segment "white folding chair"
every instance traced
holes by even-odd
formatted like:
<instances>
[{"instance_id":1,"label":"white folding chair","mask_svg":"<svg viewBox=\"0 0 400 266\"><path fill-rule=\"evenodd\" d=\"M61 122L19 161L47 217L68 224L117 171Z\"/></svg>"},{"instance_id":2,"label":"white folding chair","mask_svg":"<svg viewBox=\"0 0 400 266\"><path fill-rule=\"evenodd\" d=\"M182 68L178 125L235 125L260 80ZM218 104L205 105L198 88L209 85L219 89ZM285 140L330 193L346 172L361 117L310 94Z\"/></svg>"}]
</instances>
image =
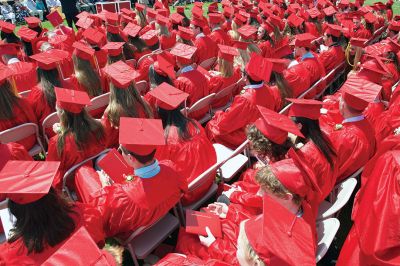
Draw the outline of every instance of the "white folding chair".
<instances>
[{"instance_id":1,"label":"white folding chair","mask_svg":"<svg viewBox=\"0 0 400 266\"><path fill-rule=\"evenodd\" d=\"M23 98L28 98L31 92L31 90L27 90L25 91L19 92L20 97Z\"/></svg>"},{"instance_id":2,"label":"white folding chair","mask_svg":"<svg viewBox=\"0 0 400 266\"><path fill-rule=\"evenodd\" d=\"M140 81L135 84L135 86L137 90L140 95L144 95L146 93L148 86L148 85L147 81L143 80L144 81Z\"/></svg>"},{"instance_id":3,"label":"white folding chair","mask_svg":"<svg viewBox=\"0 0 400 266\"><path fill-rule=\"evenodd\" d=\"M346 204L349 200L357 184L357 180L351 177L336 185L332 192L332 193L336 195L331 202L324 201L320 204L318 212L317 220L323 220L333 216L339 212Z\"/></svg>"},{"instance_id":4,"label":"white folding chair","mask_svg":"<svg viewBox=\"0 0 400 266\"><path fill-rule=\"evenodd\" d=\"M105 107L108 106L109 102L110 92L103 94L98 96L91 99L91 105L87 106L86 109L86 110L88 113Z\"/></svg>"},{"instance_id":5,"label":"white folding chair","mask_svg":"<svg viewBox=\"0 0 400 266\"><path fill-rule=\"evenodd\" d=\"M212 66L213 66L216 61L217 58L216 57L212 57L212 58L207 59L203 61L199 64L200 66L207 70L210 70Z\"/></svg>"},{"instance_id":6,"label":"white folding chair","mask_svg":"<svg viewBox=\"0 0 400 266\"><path fill-rule=\"evenodd\" d=\"M236 150L232 150L227 147L223 145L218 143L214 143L213 145L217 155L217 162L220 163L222 162L220 169L221 178L223 182L228 182L246 165L249 160L249 158L241 153L245 150L249 142L247 139L246 141L239 146Z\"/></svg>"},{"instance_id":7,"label":"white folding chair","mask_svg":"<svg viewBox=\"0 0 400 266\"><path fill-rule=\"evenodd\" d=\"M200 119L198 119L198 122L202 124L210 120L211 118L211 104L215 96L215 93L213 93L209 95L200 99L189 108L186 108L184 111L188 117L191 113L192 113L196 111L202 110L206 108L208 108L208 112Z\"/></svg>"},{"instance_id":8,"label":"white folding chair","mask_svg":"<svg viewBox=\"0 0 400 266\"><path fill-rule=\"evenodd\" d=\"M317 227L318 243L316 255L316 262L318 262L324 257L328 250L340 226L340 223L338 219L334 218L330 218L316 223Z\"/></svg>"},{"instance_id":9,"label":"white folding chair","mask_svg":"<svg viewBox=\"0 0 400 266\"><path fill-rule=\"evenodd\" d=\"M46 153L42 143L39 136L38 126L36 124L32 123L26 123L0 132L0 142L4 143L17 142L30 136L35 135L37 143L32 147L29 151L30 156L33 156L43 152L44 155Z\"/></svg>"},{"instance_id":10,"label":"white folding chair","mask_svg":"<svg viewBox=\"0 0 400 266\"><path fill-rule=\"evenodd\" d=\"M237 83L235 83L231 85L224 88L218 92L216 94L213 100L213 104L220 100L220 99L227 98L227 96L230 96L230 99L225 106L220 107L216 108L212 108L211 112L214 114L216 112L220 110L225 110L229 107L230 107L233 96L234 93L237 87Z\"/></svg>"},{"instance_id":11,"label":"white folding chair","mask_svg":"<svg viewBox=\"0 0 400 266\"><path fill-rule=\"evenodd\" d=\"M49 142L49 136L46 135L46 131L48 128L52 128L55 123L59 123L60 119L57 113L58 112L55 112L49 115L43 120L42 125L42 132L44 136L45 140L48 145Z\"/></svg>"},{"instance_id":12,"label":"white folding chair","mask_svg":"<svg viewBox=\"0 0 400 266\"><path fill-rule=\"evenodd\" d=\"M136 64L136 67L139 67L142 61L147 58L153 56L153 54L151 53L149 54L144 55L140 58L139 58Z\"/></svg>"},{"instance_id":13,"label":"white folding chair","mask_svg":"<svg viewBox=\"0 0 400 266\"><path fill-rule=\"evenodd\" d=\"M0 209L1 211L7 209L8 207L8 199L1 201L0 204ZM0 232L0 244L5 242L7 239L6 235L3 231L1 234ZM1 221L2 224L6 222L2 221ZM3 227L4 229L4 224Z\"/></svg>"}]
</instances>

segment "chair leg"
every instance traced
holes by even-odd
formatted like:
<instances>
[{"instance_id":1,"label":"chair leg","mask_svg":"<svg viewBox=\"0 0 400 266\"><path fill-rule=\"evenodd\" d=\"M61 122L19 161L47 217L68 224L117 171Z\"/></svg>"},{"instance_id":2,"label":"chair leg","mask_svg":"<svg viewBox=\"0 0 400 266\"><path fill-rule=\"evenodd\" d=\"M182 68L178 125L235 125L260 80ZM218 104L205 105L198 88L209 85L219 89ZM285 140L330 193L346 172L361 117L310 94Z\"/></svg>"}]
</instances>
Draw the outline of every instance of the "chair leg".
<instances>
[{"instance_id":1,"label":"chair leg","mask_svg":"<svg viewBox=\"0 0 400 266\"><path fill-rule=\"evenodd\" d=\"M137 258L133 248L131 244L128 244L127 247L129 251L135 266L140 266Z\"/></svg>"}]
</instances>

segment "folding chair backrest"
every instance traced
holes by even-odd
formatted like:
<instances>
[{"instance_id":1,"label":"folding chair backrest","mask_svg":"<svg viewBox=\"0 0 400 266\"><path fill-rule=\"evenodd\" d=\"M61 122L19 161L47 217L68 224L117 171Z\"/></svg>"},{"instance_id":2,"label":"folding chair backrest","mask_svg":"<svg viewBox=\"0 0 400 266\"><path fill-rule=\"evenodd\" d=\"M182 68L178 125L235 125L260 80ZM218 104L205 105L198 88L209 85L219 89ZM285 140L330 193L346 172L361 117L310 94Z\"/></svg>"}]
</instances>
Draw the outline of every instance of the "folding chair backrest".
<instances>
[{"instance_id":1,"label":"folding chair backrest","mask_svg":"<svg viewBox=\"0 0 400 266\"><path fill-rule=\"evenodd\" d=\"M324 256L328 250L340 226L340 223L338 219L334 218L330 218L325 220L324 220L317 223L318 246L317 249L316 256L316 260L317 262L321 260Z\"/></svg>"},{"instance_id":2,"label":"folding chair backrest","mask_svg":"<svg viewBox=\"0 0 400 266\"><path fill-rule=\"evenodd\" d=\"M46 134L46 130L53 127L54 124L59 122L60 120L59 116L58 116L57 112L55 112L47 116L44 120L42 124L42 131L44 135L46 141L48 144L49 138Z\"/></svg>"},{"instance_id":3,"label":"folding chair backrest","mask_svg":"<svg viewBox=\"0 0 400 266\"><path fill-rule=\"evenodd\" d=\"M89 112L106 107L109 103L110 92L103 94L98 96L91 99L91 105L87 106L86 108L87 112Z\"/></svg>"},{"instance_id":4,"label":"folding chair backrest","mask_svg":"<svg viewBox=\"0 0 400 266\"><path fill-rule=\"evenodd\" d=\"M130 1L119 1L121 2L117 2L118 6L118 10L120 13L120 10L124 8L131 9L131 5Z\"/></svg>"},{"instance_id":5,"label":"folding chair backrest","mask_svg":"<svg viewBox=\"0 0 400 266\"><path fill-rule=\"evenodd\" d=\"M31 92L31 90L27 90L25 91L19 92L19 95L23 98L28 98Z\"/></svg>"},{"instance_id":6,"label":"folding chair backrest","mask_svg":"<svg viewBox=\"0 0 400 266\"><path fill-rule=\"evenodd\" d=\"M188 187L188 191L193 191L203 184L204 182L208 181L211 175L214 176L215 176L217 170L221 165L220 163L216 163L189 183Z\"/></svg>"},{"instance_id":7,"label":"folding chair backrest","mask_svg":"<svg viewBox=\"0 0 400 266\"><path fill-rule=\"evenodd\" d=\"M217 93L216 94L213 100L214 101L216 101L225 97L229 95L232 97L237 86L237 84L235 83L231 85L224 88Z\"/></svg>"},{"instance_id":8,"label":"folding chair backrest","mask_svg":"<svg viewBox=\"0 0 400 266\"><path fill-rule=\"evenodd\" d=\"M38 127L36 124L32 123L26 123L0 132L0 142L4 143L17 142L21 140L34 134L38 137Z\"/></svg>"},{"instance_id":9,"label":"folding chair backrest","mask_svg":"<svg viewBox=\"0 0 400 266\"><path fill-rule=\"evenodd\" d=\"M336 212L340 210L349 200L357 184L357 180L354 178L347 178L347 179L340 183L336 185L332 192L333 196L332 198L334 201L333 200L333 205L331 209Z\"/></svg>"},{"instance_id":10,"label":"folding chair backrest","mask_svg":"<svg viewBox=\"0 0 400 266\"><path fill-rule=\"evenodd\" d=\"M136 66L137 67L139 67L142 61L147 58L153 56L153 54L151 53L149 54L143 55L142 57L138 59Z\"/></svg>"},{"instance_id":11,"label":"folding chair backrest","mask_svg":"<svg viewBox=\"0 0 400 266\"><path fill-rule=\"evenodd\" d=\"M187 114L189 114L196 111L201 110L202 110L207 107L210 109L211 105L216 94L214 93L213 93L209 95L200 99L195 103L188 109Z\"/></svg>"},{"instance_id":12,"label":"folding chair backrest","mask_svg":"<svg viewBox=\"0 0 400 266\"><path fill-rule=\"evenodd\" d=\"M216 60L216 57L212 57L212 58L207 59L200 63L200 66L207 70L211 70L210 69L214 64Z\"/></svg>"},{"instance_id":13,"label":"folding chair backrest","mask_svg":"<svg viewBox=\"0 0 400 266\"><path fill-rule=\"evenodd\" d=\"M135 84L135 86L137 90L140 95L144 95L146 93L148 86L148 85L147 81L143 80L144 81L140 81Z\"/></svg>"}]
</instances>

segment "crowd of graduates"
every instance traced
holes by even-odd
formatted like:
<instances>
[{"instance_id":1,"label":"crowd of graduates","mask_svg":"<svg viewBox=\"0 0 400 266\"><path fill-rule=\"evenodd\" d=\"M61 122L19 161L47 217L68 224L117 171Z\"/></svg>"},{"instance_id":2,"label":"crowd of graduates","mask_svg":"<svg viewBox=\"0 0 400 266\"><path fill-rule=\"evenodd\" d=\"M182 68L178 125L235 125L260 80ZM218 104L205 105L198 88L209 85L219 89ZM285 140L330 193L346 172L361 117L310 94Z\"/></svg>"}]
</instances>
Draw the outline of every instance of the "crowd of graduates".
<instances>
[{"instance_id":1,"label":"crowd of graduates","mask_svg":"<svg viewBox=\"0 0 400 266\"><path fill-rule=\"evenodd\" d=\"M399 77L400 73L400 18L392 15L392 1L365 6L362 0L333 2L326 0L272 1L224 0L204 8L202 2L195 2L189 19L182 5L172 14L167 3L156 1L152 8L136 2L132 10L123 8L120 13L102 12L98 14L83 12L77 15L76 31L64 25L58 11L46 16L55 29L42 29L40 20L34 17L25 18L27 25L18 29L11 23L0 21L0 132L27 123L37 124L46 147L45 162L36 156L34 161L29 152L37 142L35 135L11 143L0 143L0 198L7 201L8 210L16 220L6 242L0 245L0 265L93 265L116 265L115 259L102 249L106 238L128 239L135 230L155 223L179 203L188 207L203 197L216 181L214 175L190 190L187 185L218 162L213 143L219 143L233 150L246 141L253 164L235 182L220 189L216 202L203 206L202 211L213 214L221 221L221 233L216 235L213 228L205 227L205 234L196 235L181 226L174 252L159 260L156 265L315 265L317 243L316 222L319 206L329 195L335 186L363 167L360 189L355 198L352 215L353 225L339 256L337 265L400 265L399 181L400 165ZM112 165L85 164L75 170L73 181L65 182L64 176L73 166L108 149L122 162ZM186 111L199 100L233 86L231 93L212 102L213 113L209 121L202 120L210 111L209 106L192 112ZM109 99L108 105L88 111L92 99L107 94ZM336 75L345 71L345 80L333 94L327 95L326 87L337 84ZM112 177L104 168L117 168L124 164L131 172ZM64 185L75 190L77 201L64 198ZM55 111L60 120L51 127L41 127ZM286 112L278 112L290 104ZM382 29L378 38L374 32Z\"/></svg>"}]
</instances>

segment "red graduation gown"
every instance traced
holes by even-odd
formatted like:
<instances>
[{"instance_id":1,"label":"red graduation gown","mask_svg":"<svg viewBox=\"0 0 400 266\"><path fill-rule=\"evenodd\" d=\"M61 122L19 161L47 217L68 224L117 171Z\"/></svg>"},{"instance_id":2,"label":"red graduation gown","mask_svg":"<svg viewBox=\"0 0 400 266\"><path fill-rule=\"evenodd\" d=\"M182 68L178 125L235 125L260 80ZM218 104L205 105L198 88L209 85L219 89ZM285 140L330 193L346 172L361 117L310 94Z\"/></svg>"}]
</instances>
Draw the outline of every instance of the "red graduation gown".
<instances>
[{"instance_id":1,"label":"red graduation gown","mask_svg":"<svg viewBox=\"0 0 400 266\"><path fill-rule=\"evenodd\" d=\"M61 190L62 184L62 179L64 175L71 167L80 162L103 151L106 148L103 141L97 141L94 135L88 138L88 142L81 151L76 144L74 138L72 134L68 134L65 139L64 147L60 157L57 152L57 147L58 135L56 135L50 139L48 147L48 153L46 159L48 161L60 161L60 166L56 175L53 182L53 187Z\"/></svg>"},{"instance_id":2,"label":"red graduation gown","mask_svg":"<svg viewBox=\"0 0 400 266\"><path fill-rule=\"evenodd\" d=\"M376 132L375 133L377 143L377 147L379 147L380 143L381 142L387 137L393 134L393 131L398 127L400 127L400 106L398 105L393 105L386 111L381 114L377 120L376 118L377 122L375 128Z\"/></svg>"},{"instance_id":3,"label":"red graduation gown","mask_svg":"<svg viewBox=\"0 0 400 266\"><path fill-rule=\"evenodd\" d=\"M192 138L186 141L181 139L178 134L178 129L174 126L169 127L168 136L166 140L166 145L160 146L157 150L155 157L159 160L171 160L175 166L175 170L179 175L186 179L188 184L205 171L217 162L216 154L212 144L208 139L204 130L198 122L195 122L199 131L197 134L196 128L193 124L189 123L188 130ZM185 194L182 200L182 205L188 205L200 199L208 190L214 181L214 176L211 176L208 180L194 191ZM188 162L192 162L189 165Z\"/></svg>"},{"instance_id":4,"label":"red graduation gown","mask_svg":"<svg viewBox=\"0 0 400 266\"><path fill-rule=\"evenodd\" d=\"M228 35L227 31L225 31L220 28L213 30L209 35L210 39L214 41L217 44L225 45L230 46L232 45L232 40L230 36Z\"/></svg>"},{"instance_id":5,"label":"red graduation gown","mask_svg":"<svg viewBox=\"0 0 400 266\"><path fill-rule=\"evenodd\" d=\"M206 131L208 136L212 141L223 144L231 148L237 147L246 140L245 127L254 122L260 117L257 107L259 105L273 110L275 103L271 89L267 85L263 85L258 88L249 88L245 89L244 93L235 97L230 108L225 111L218 111L207 125Z\"/></svg>"},{"instance_id":6,"label":"red graduation gown","mask_svg":"<svg viewBox=\"0 0 400 266\"><path fill-rule=\"evenodd\" d=\"M161 35L159 38L160 43L160 47L162 50L166 50L171 48L175 45L176 41L176 37L175 33L171 32L169 37L165 36L166 35Z\"/></svg>"},{"instance_id":7,"label":"red graduation gown","mask_svg":"<svg viewBox=\"0 0 400 266\"><path fill-rule=\"evenodd\" d=\"M319 59L323 65L325 69L325 72L328 73L338 65L344 61L345 59L345 55L343 50L341 46L332 46L326 51L321 52L319 55Z\"/></svg>"},{"instance_id":8,"label":"red graduation gown","mask_svg":"<svg viewBox=\"0 0 400 266\"><path fill-rule=\"evenodd\" d=\"M40 83L32 88L31 92L29 95L28 100L31 106L40 126L41 126L45 118L52 113L56 111L55 108L50 107L46 100L45 96L40 86ZM54 133L52 132L48 132L52 135L54 135ZM52 129L49 130L52 131Z\"/></svg>"},{"instance_id":9,"label":"red graduation gown","mask_svg":"<svg viewBox=\"0 0 400 266\"><path fill-rule=\"evenodd\" d=\"M400 234L399 230L400 225L399 214L399 193L400 189L398 179L400 172L400 165L399 136L394 136L387 140L397 142L397 147L392 150L388 150L374 157L366 166L362 176L362 185L355 199L352 218L354 222L353 226L340 253L337 265L377 265L381 266L396 265L400 265Z\"/></svg>"},{"instance_id":10,"label":"red graduation gown","mask_svg":"<svg viewBox=\"0 0 400 266\"><path fill-rule=\"evenodd\" d=\"M202 37L195 38L194 45L197 49L194 56L194 62L198 64L199 64L207 59L214 57L217 57L218 53L219 50L217 45L210 37L206 36Z\"/></svg>"},{"instance_id":11,"label":"red graduation gown","mask_svg":"<svg viewBox=\"0 0 400 266\"><path fill-rule=\"evenodd\" d=\"M299 64L291 67L284 71L283 74L285 79L292 90L293 94L292 97L296 98L311 86L311 77L309 72L305 65L299 63Z\"/></svg>"},{"instance_id":12,"label":"red graduation gown","mask_svg":"<svg viewBox=\"0 0 400 266\"><path fill-rule=\"evenodd\" d=\"M17 100L17 105L13 106L13 111L14 117L10 119L0 119L0 131L4 131L4 130L21 125L25 123L37 123L37 120L31 107L27 99L21 98ZM29 151L33 147L36 142L36 137L33 135L17 142L22 145Z\"/></svg>"},{"instance_id":13,"label":"red graduation gown","mask_svg":"<svg viewBox=\"0 0 400 266\"><path fill-rule=\"evenodd\" d=\"M212 75L209 81L209 93L217 93L221 90L237 82L241 77L240 69L236 68L233 75L230 77L223 77L219 75ZM228 102L230 100L230 96L228 94L228 96L222 99L221 99L217 102L213 103L213 107L215 108L225 106Z\"/></svg>"},{"instance_id":14,"label":"red graduation gown","mask_svg":"<svg viewBox=\"0 0 400 266\"><path fill-rule=\"evenodd\" d=\"M55 246L54 247L46 246L41 253L35 253L27 254L27 249L22 240L23 239L19 239L12 243L4 243L0 245L0 265L40 265L43 263L66 242L67 239ZM95 242L100 246L104 245L103 221L99 211L95 207L80 203L75 203L75 207L72 209L76 212L71 214L76 226L75 231L81 227L84 226L92 237Z\"/></svg>"},{"instance_id":15,"label":"red graduation gown","mask_svg":"<svg viewBox=\"0 0 400 266\"><path fill-rule=\"evenodd\" d=\"M154 265L157 266L180 266L184 265L199 266L225 266L231 265L224 262L216 260L209 260L205 261L193 256L187 256L182 254L174 253L169 253L163 258Z\"/></svg>"},{"instance_id":16,"label":"red graduation gown","mask_svg":"<svg viewBox=\"0 0 400 266\"><path fill-rule=\"evenodd\" d=\"M0 155L1 153L0 162L0 171L6 163L10 160L23 160L28 161L32 160L32 158L27 151L23 146L17 143L8 143L6 144L0 143Z\"/></svg>"},{"instance_id":17,"label":"red graduation gown","mask_svg":"<svg viewBox=\"0 0 400 266\"><path fill-rule=\"evenodd\" d=\"M351 122L342 124L343 128L336 130L332 127L328 132L325 127L323 129L330 140L337 153L337 165L338 169L336 177L336 182L339 182L346 178L365 165L375 152L375 131L366 119L356 122Z\"/></svg>"},{"instance_id":18,"label":"red graduation gown","mask_svg":"<svg viewBox=\"0 0 400 266\"><path fill-rule=\"evenodd\" d=\"M128 237L135 230L143 226L150 225L162 217L179 201L181 194L187 191L187 183L174 169L173 163L169 161L159 161L160 171L157 175L150 178L142 178L135 176L132 181L121 184L115 184L105 187L96 194L92 202L101 212L105 224L106 236L109 237L117 236L124 239Z\"/></svg>"},{"instance_id":19,"label":"red graduation gown","mask_svg":"<svg viewBox=\"0 0 400 266\"><path fill-rule=\"evenodd\" d=\"M266 58L268 58L273 57L274 49L271 44L270 41L264 41L260 43L259 42L258 47L259 47L261 51L261 55Z\"/></svg>"},{"instance_id":20,"label":"red graduation gown","mask_svg":"<svg viewBox=\"0 0 400 266\"><path fill-rule=\"evenodd\" d=\"M204 97L209 94L208 81L206 77L202 73L195 69L190 71L182 73L177 78L174 82L176 88L189 94L187 101L187 106L190 106L200 99Z\"/></svg>"},{"instance_id":21,"label":"red graduation gown","mask_svg":"<svg viewBox=\"0 0 400 266\"><path fill-rule=\"evenodd\" d=\"M319 34L317 27L314 23L310 22L305 22L305 32L308 33L312 34L313 36L318 37L320 36L320 32Z\"/></svg>"},{"instance_id":22,"label":"red graduation gown","mask_svg":"<svg viewBox=\"0 0 400 266\"><path fill-rule=\"evenodd\" d=\"M32 89L32 87L36 85L38 80L37 75L36 66L34 63L26 62L19 62L12 64L8 65L8 68L13 71L13 76L18 92L26 91Z\"/></svg>"}]
</instances>

